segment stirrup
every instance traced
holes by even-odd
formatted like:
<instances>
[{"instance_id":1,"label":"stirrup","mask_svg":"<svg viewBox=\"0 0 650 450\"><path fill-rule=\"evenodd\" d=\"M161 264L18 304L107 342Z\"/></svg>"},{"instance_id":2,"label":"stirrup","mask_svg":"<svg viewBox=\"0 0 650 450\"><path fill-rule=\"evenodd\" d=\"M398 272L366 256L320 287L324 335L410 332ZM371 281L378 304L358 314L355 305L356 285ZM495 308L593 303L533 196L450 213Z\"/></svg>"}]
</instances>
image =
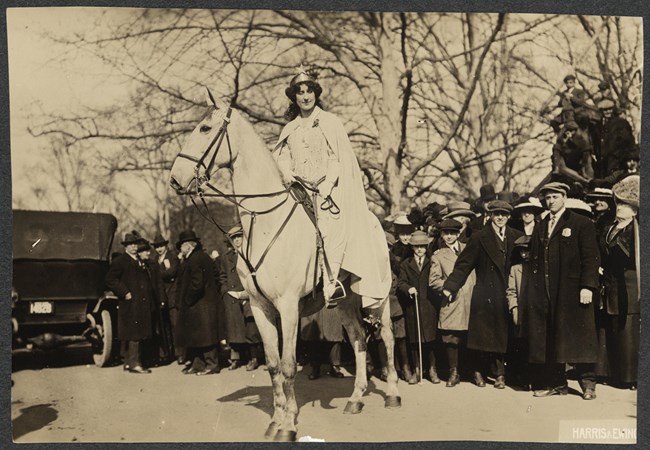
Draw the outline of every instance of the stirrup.
<instances>
[{"instance_id":1,"label":"stirrup","mask_svg":"<svg viewBox=\"0 0 650 450\"><path fill-rule=\"evenodd\" d=\"M330 298L325 298L326 303L326 307L330 309L334 308L338 305L338 301L346 297L346 292L344 286L338 279L333 282L335 286L334 290Z\"/></svg>"}]
</instances>

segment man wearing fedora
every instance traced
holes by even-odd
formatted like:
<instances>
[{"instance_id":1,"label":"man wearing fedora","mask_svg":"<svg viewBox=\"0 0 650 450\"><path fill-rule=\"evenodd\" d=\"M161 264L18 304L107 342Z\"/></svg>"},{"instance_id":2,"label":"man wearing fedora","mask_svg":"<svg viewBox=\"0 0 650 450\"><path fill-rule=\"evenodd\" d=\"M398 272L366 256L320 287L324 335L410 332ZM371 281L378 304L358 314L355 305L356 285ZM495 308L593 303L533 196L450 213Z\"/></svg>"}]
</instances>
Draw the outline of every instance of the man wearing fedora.
<instances>
[{"instance_id":1,"label":"man wearing fedora","mask_svg":"<svg viewBox=\"0 0 650 450\"><path fill-rule=\"evenodd\" d=\"M231 228L227 233L229 247L227 252L218 258L218 275L220 290L220 297L224 304L227 341L231 349L230 358L230 371L240 367L242 357L248 357L247 371L255 370L259 365L261 357L261 337L253 317L248 295L243 287L236 268L238 257L237 251L241 248L243 236L243 228L239 225Z\"/></svg>"},{"instance_id":2,"label":"man wearing fedora","mask_svg":"<svg viewBox=\"0 0 650 450\"><path fill-rule=\"evenodd\" d=\"M411 358L414 363L412 372L405 362L404 373L412 376L407 380L409 384L416 384L418 378L424 375L424 362L419 360L418 342L422 344L423 350L423 357L427 363L427 374L431 382L435 384L440 383L436 368L436 363L433 345L436 337L438 314L433 294L429 285L429 275L431 263L426 253L429 242L427 234L422 231L415 231L410 238L410 242L414 255L402 261L398 277L397 292L402 309L404 313L407 338L411 352Z\"/></svg>"},{"instance_id":3,"label":"man wearing fedora","mask_svg":"<svg viewBox=\"0 0 650 450\"><path fill-rule=\"evenodd\" d=\"M138 258L138 245L144 242L142 238L134 233L127 233L122 243L125 248L125 254L113 259L105 279L106 285L119 298L118 319L118 336L125 348L125 360L124 369L131 373L140 374L150 373L151 371L143 367L142 354L144 341L150 339L153 335L152 315L154 310L155 289L147 269L145 262Z\"/></svg>"},{"instance_id":4,"label":"man wearing fedora","mask_svg":"<svg viewBox=\"0 0 650 450\"><path fill-rule=\"evenodd\" d=\"M529 343L529 362L531 366L531 380L536 397L568 394L568 389L565 368L566 364L574 365L583 391L583 398L588 401L596 397L595 364L597 360L597 339L593 295L599 288L599 275L600 257L594 224L591 220L566 208L567 194L570 188L562 183L555 182L544 185L540 191L549 213L534 230L530 244L530 254L533 277L527 285L530 289L525 293L527 308L521 312L521 325Z\"/></svg>"},{"instance_id":5,"label":"man wearing fedora","mask_svg":"<svg viewBox=\"0 0 650 450\"><path fill-rule=\"evenodd\" d=\"M184 348L191 365L183 369L183 373L187 374L206 375L219 373L218 352L219 333L218 318L218 292L213 270L213 263L210 257L203 251L200 240L193 230L185 230L180 233L176 248L182 253L184 261L181 265L177 294L178 318L177 343Z\"/></svg>"},{"instance_id":6,"label":"man wearing fedora","mask_svg":"<svg viewBox=\"0 0 650 450\"><path fill-rule=\"evenodd\" d=\"M443 285L443 295L451 302L465 283L473 270L476 275L476 282L472 295L467 340L467 348L473 350L474 382L478 387L485 387L483 375L490 364L495 371L495 388L505 389L505 375L504 356L507 350L509 325L510 320L506 296L507 281L510 268L510 259L515 240L523 234L507 225L513 209L509 203L501 200L494 200L488 204L487 209L491 224L473 235L458 257L453 270Z\"/></svg>"},{"instance_id":7,"label":"man wearing fedora","mask_svg":"<svg viewBox=\"0 0 650 450\"><path fill-rule=\"evenodd\" d=\"M184 362L185 358L185 351L177 345L175 336L178 319L178 306L176 302L177 277L179 272L180 261L177 253L168 247L169 241L159 233L155 237L152 243L155 253L152 258L159 268L163 284L163 296L168 312L174 351L175 356L180 364Z\"/></svg>"}]
</instances>

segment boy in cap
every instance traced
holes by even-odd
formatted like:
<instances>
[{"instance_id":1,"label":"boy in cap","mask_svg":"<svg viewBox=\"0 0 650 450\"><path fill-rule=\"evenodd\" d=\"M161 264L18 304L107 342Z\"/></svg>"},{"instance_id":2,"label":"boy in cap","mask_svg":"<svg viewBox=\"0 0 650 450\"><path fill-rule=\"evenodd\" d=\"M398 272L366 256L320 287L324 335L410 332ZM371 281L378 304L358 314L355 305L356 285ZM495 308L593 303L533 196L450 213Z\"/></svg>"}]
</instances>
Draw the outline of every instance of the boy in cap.
<instances>
[{"instance_id":1,"label":"boy in cap","mask_svg":"<svg viewBox=\"0 0 650 450\"><path fill-rule=\"evenodd\" d=\"M534 230L530 244L532 273L532 279L526 292L525 326L529 345L529 363L534 364L532 368L534 395L540 397L568 393L565 365L572 364L576 368L585 401L596 398L595 363L597 359L597 344L593 292L599 288L599 274L600 258L594 225L591 220L566 208L568 186L562 183L553 182L542 186L541 193L549 213Z\"/></svg>"},{"instance_id":2,"label":"boy in cap","mask_svg":"<svg viewBox=\"0 0 650 450\"><path fill-rule=\"evenodd\" d=\"M476 284L473 290L471 302L467 341L467 348L475 351L473 363L474 369L474 383L481 388L485 386L483 375L490 365L496 368L494 388L505 389L505 376L504 355L507 351L509 318L506 296L507 279L510 267L510 258L515 240L523 234L506 225L513 209L511 205L501 200L493 200L487 207L491 224L472 236L456 262L453 271L443 285L443 295L451 302L461 289L472 271L476 272Z\"/></svg>"},{"instance_id":3,"label":"boy in cap","mask_svg":"<svg viewBox=\"0 0 650 450\"><path fill-rule=\"evenodd\" d=\"M446 386L453 387L461 381L458 371L459 347L465 343L469 320L471 295L476 280L473 271L457 294L453 302L446 298L442 298L439 314L438 327L448 357L449 375ZM465 244L458 241L462 224L454 219L445 219L439 225L443 245L432 254L429 276L429 285L438 295L442 296L444 282L453 271L455 263L461 251L465 248Z\"/></svg>"},{"instance_id":4,"label":"boy in cap","mask_svg":"<svg viewBox=\"0 0 650 450\"><path fill-rule=\"evenodd\" d=\"M436 337L438 313L433 301L433 296L429 286L430 260L425 256L429 242L427 234L422 231L416 231L411 235L410 244L413 249L413 256L402 261L398 278L397 291L404 314L406 326L407 340L409 344L414 365L413 373L405 364L404 373L412 373L408 384L416 384L419 376L423 375L423 362L419 360L418 343L422 343L423 351L423 356L428 362L428 374L432 383L436 384L441 382L437 375L433 343ZM418 334L418 314L419 316L419 327L421 335Z\"/></svg>"}]
</instances>

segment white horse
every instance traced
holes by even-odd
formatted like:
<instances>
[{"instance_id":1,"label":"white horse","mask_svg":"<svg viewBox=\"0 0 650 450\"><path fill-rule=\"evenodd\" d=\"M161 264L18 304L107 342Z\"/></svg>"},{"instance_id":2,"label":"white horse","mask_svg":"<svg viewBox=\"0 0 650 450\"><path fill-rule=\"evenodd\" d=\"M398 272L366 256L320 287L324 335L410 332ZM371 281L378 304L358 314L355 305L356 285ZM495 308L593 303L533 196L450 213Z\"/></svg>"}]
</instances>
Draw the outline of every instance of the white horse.
<instances>
[{"instance_id":1,"label":"white horse","mask_svg":"<svg viewBox=\"0 0 650 450\"><path fill-rule=\"evenodd\" d=\"M171 168L170 185L180 194L196 195L198 191L214 189L208 180L221 168L229 168L232 172L233 194L225 196L236 203L244 232L242 250L238 260L237 269L244 288L250 296L252 311L263 341L268 369L273 384L274 413L264 436L280 441L293 441L296 437L296 419L298 411L294 390L296 370L296 343L300 315L315 313L311 299L300 300L313 290L314 271L317 265L316 236L315 226L303 209L283 186L279 170L270 152L252 126L238 111L226 106L219 107L210 94L211 110L190 135ZM367 388L365 332L362 321L360 302L347 288L350 297L340 302L337 309L355 351L356 373L354 390L345 408L345 413L360 413L363 406L362 397ZM401 406L393 357L394 345L388 302L385 298L378 307L370 311L373 316L382 320L381 335L387 349L388 371L385 407L394 408ZM279 337L276 321L279 315L281 326L282 352L279 348Z\"/></svg>"}]
</instances>

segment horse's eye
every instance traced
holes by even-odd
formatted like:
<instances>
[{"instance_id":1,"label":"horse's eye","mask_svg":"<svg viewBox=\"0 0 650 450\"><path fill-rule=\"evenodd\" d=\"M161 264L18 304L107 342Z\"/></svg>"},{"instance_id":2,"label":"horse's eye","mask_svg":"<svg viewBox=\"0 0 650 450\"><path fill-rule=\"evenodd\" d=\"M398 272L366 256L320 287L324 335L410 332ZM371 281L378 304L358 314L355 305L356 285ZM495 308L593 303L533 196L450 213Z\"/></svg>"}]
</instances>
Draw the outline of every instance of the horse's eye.
<instances>
[{"instance_id":1,"label":"horse's eye","mask_svg":"<svg viewBox=\"0 0 650 450\"><path fill-rule=\"evenodd\" d=\"M200 128L200 132L203 133L208 133L212 128L210 126L206 125L202 125Z\"/></svg>"}]
</instances>

